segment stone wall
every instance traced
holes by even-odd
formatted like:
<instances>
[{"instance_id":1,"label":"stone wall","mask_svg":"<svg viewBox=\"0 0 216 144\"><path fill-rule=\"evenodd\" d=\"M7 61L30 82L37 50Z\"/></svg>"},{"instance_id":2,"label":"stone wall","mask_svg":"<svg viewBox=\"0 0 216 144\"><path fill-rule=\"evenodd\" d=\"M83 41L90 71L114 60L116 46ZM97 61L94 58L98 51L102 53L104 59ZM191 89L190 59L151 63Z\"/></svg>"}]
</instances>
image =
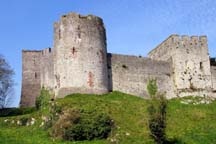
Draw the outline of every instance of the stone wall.
<instances>
[{"instance_id":1,"label":"stone wall","mask_svg":"<svg viewBox=\"0 0 216 144\"><path fill-rule=\"evenodd\" d=\"M204 90L210 91L212 86L211 81L210 63L209 59L207 41L207 37L205 36L199 36L201 37L194 36L190 37L188 36L184 36L172 35L165 41L149 53L149 57L153 59L160 60L165 60L172 61L173 73L172 77L173 77L174 82L175 90L176 93L187 92L199 91Z\"/></svg>"},{"instance_id":2,"label":"stone wall","mask_svg":"<svg viewBox=\"0 0 216 144\"><path fill-rule=\"evenodd\" d=\"M40 91L40 71L40 67L41 51L29 51L23 50L22 53L22 84L21 99L20 106L23 107L30 107L35 105L35 100L38 95L39 97Z\"/></svg>"},{"instance_id":3,"label":"stone wall","mask_svg":"<svg viewBox=\"0 0 216 144\"><path fill-rule=\"evenodd\" d=\"M179 48L176 49L176 53L174 59L173 57L174 68L174 72L175 84L179 91L184 90L182 91L189 90L196 91L205 90L209 90L210 92L212 85L211 81L210 62L208 52L207 42L207 38L205 36L201 37L197 37L193 36L194 37L182 36L184 37L179 37L178 41L176 41L176 43Z\"/></svg>"},{"instance_id":4,"label":"stone wall","mask_svg":"<svg viewBox=\"0 0 216 144\"><path fill-rule=\"evenodd\" d=\"M146 91L148 80L152 79L156 79L159 87L159 91L162 92L167 92L166 97L170 98L175 96L172 90L172 81L170 75L171 77L171 70L170 63L161 61L152 60L148 58L139 57L113 54L108 54L108 64L110 84L110 89L114 91L120 91L126 93L135 95L147 98L148 96L147 89Z\"/></svg>"},{"instance_id":5,"label":"stone wall","mask_svg":"<svg viewBox=\"0 0 216 144\"><path fill-rule=\"evenodd\" d=\"M54 36L54 62L55 88L56 94L60 97L64 96L71 93L93 93L100 94L108 92L108 83L107 62L106 53L107 55L106 42L106 35L104 25L102 20L98 17L90 15L88 16L82 16L78 14L73 13L69 13L69 14L62 16L59 22L55 23Z\"/></svg>"},{"instance_id":6,"label":"stone wall","mask_svg":"<svg viewBox=\"0 0 216 144\"><path fill-rule=\"evenodd\" d=\"M160 61L169 61L175 54L175 52L176 46L174 42L177 38L178 39L179 36L177 35L172 35L170 36L155 48L151 51L148 53L148 57L152 59L154 59Z\"/></svg>"},{"instance_id":7,"label":"stone wall","mask_svg":"<svg viewBox=\"0 0 216 144\"><path fill-rule=\"evenodd\" d=\"M35 98L39 95L42 86L51 91L58 97L63 97L69 94L74 93L103 94L112 91L119 91L147 98L148 96L146 88L149 79L156 79L160 92L166 92L166 96L170 98L178 96L199 95L213 94L211 90L216 91L216 62L212 60L211 67L208 52L207 37L203 36L198 37L194 36L190 37L186 36L172 35L149 53L147 58L132 56L113 54L107 54L106 33L102 19L93 15L84 16L74 13L70 13L62 16L59 22L54 23L54 49L48 48L41 51L23 51L23 71L21 105L22 107L34 106L35 102Z\"/></svg>"},{"instance_id":8,"label":"stone wall","mask_svg":"<svg viewBox=\"0 0 216 144\"><path fill-rule=\"evenodd\" d=\"M40 58L41 62L41 87L45 87L47 89L51 91L53 91L54 87L54 72L53 55L52 50L51 48L47 48L47 49L42 50L41 59Z\"/></svg>"},{"instance_id":9,"label":"stone wall","mask_svg":"<svg viewBox=\"0 0 216 144\"><path fill-rule=\"evenodd\" d=\"M211 66L211 70L212 80L212 88L215 93L216 91L216 66Z\"/></svg>"}]
</instances>

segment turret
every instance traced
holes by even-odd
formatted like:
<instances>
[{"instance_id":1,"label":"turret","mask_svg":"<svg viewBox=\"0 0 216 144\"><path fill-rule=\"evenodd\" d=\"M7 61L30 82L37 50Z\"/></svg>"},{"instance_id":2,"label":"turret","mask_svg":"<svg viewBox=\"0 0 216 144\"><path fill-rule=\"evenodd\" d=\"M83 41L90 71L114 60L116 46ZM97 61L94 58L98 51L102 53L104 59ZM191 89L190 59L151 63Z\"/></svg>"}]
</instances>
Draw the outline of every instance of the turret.
<instances>
[{"instance_id":1,"label":"turret","mask_svg":"<svg viewBox=\"0 0 216 144\"><path fill-rule=\"evenodd\" d=\"M85 93L102 94L108 92L108 83L107 60L106 34L103 22L101 18L92 15L84 16L74 13L70 13L61 17L60 21L54 24L54 79L55 77L54 88L57 96L62 97L68 94L73 93Z\"/></svg>"}]
</instances>

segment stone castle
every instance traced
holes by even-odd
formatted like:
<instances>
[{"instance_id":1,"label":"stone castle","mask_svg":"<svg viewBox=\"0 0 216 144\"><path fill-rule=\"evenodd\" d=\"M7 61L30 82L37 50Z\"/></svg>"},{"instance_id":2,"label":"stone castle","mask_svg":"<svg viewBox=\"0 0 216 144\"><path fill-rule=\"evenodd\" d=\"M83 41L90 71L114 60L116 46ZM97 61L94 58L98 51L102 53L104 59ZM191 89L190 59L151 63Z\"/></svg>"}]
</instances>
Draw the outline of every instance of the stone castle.
<instances>
[{"instance_id":1,"label":"stone castle","mask_svg":"<svg viewBox=\"0 0 216 144\"><path fill-rule=\"evenodd\" d=\"M62 16L59 22L54 23L54 45L53 49L49 48L40 51L24 50L22 52L23 65L22 80L21 106L24 107L34 106L36 97L39 95L41 87L44 87L52 92L57 97L63 97L69 94L73 93L104 94L113 91L118 91L143 97L148 97L146 87L149 79L157 79L157 83L160 91L165 93L168 98L191 95L198 96L214 96L216 89L216 65L214 60L209 58L207 40L207 36L186 36L172 35L149 53L147 58L134 56L107 53L106 34L103 22L101 18L92 15L84 16L74 13L70 13Z\"/></svg>"}]
</instances>

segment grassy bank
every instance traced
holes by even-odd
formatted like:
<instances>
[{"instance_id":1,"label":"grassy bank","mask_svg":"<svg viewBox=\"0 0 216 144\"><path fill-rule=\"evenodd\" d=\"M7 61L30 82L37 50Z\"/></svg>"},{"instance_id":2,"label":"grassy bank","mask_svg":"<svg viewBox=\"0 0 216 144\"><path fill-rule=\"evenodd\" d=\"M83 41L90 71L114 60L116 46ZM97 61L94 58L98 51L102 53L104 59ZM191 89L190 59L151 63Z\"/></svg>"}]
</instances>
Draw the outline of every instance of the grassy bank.
<instances>
[{"instance_id":1,"label":"grassy bank","mask_svg":"<svg viewBox=\"0 0 216 144\"><path fill-rule=\"evenodd\" d=\"M107 114L114 120L114 128L107 140L100 140L76 142L69 142L53 139L49 136L49 131L44 129L41 125L43 120L42 121L44 115L48 114L48 108L40 111L35 111L23 115L7 117L0 117L0 143L7 144L56 144L65 143L88 144L105 144L109 143L132 144L137 144L154 143L152 139L149 137L148 120L148 116L147 109L149 102L146 100L136 97L118 92L114 92L109 94L100 96L94 95L83 95L77 94L68 96L62 99L57 99L57 105L63 109L74 108L102 112ZM168 138L173 140L176 139L176 143L201 144L205 143L206 144L216 143L215 136L216 138L216 102L212 102L211 104L187 104L181 103L182 99L174 99L168 101L167 118L167 134ZM35 119L35 124L28 126L17 126L17 120L26 118L31 119Z\"/></svg>"}]
</instances>

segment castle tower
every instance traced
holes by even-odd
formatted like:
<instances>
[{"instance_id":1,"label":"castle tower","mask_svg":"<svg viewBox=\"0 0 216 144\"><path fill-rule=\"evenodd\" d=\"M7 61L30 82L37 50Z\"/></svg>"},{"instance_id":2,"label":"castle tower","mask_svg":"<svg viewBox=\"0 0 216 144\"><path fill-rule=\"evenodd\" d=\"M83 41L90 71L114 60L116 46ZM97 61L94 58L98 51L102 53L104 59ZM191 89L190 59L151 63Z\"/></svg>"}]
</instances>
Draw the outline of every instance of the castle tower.
<instances>
[{"instance_id":1,"label":"castle tower","mask_svg":"<svg viewBox=\"0 0 216 144\"><path fill-rule=\"evenodd\" d=\"M210 67L210 63L208 51L207 38L206 36L199 36L201 37L195 36L190 37L188 36L184 36L172 35L166 40L156 48L151 51L148 56L153 59L165 61L170 61L172 64L172 75L174 83L174 87L175 91L179 96L183 96L184 94L183 93L189 94L190 93L198 92L207 91L211 91L212 89L211 74ZM200 95L202 94L198 93L196 93Z\"/></svg>"},{"instance_id":2,"label":"castle tower","mask_svg":"<svg viewBox=\"0 0 216 144\"><path fill-rule=\"evenodd\" d=\"M22 82L21 99L20 106L23 107L30 107L35 105L35 101L37 96L39 96L41 87L40 86L41 81L40 74L40 67L41 51L33 51L23 50L22 53Z\"/></svg>"},{"instance_id":3,"label":"castle tower","mask_svg":"<svg viewBox=\"0 0 216 144\"><path fill-rule=\"evenodd\" d=\"M53 55L52 50L51 48L47 48L41 51L41 66L40 64L41 68L41 87L43 87L48 90L53 91L54 87L54 72Z\"/></svg>"},{"instance_id":4,"label":"castle tower","mask_svg":"<svg viewBox=\"0 0 216 144\"><path fill-rule=\"evenodd\" d=\"M54 62L54 75L55 79L54 86L55 92L57 96L62 97L68 94L75 93L85 93L102 94L108 92L108 83L107 60L106 35L104 25L102 19L98 17L90 15L86 16L82 16L78 14L73 13L69 13L69 14L62 16L60 22L54 23L54 50L53 54Z\"/></svg>"}]
</instances>

